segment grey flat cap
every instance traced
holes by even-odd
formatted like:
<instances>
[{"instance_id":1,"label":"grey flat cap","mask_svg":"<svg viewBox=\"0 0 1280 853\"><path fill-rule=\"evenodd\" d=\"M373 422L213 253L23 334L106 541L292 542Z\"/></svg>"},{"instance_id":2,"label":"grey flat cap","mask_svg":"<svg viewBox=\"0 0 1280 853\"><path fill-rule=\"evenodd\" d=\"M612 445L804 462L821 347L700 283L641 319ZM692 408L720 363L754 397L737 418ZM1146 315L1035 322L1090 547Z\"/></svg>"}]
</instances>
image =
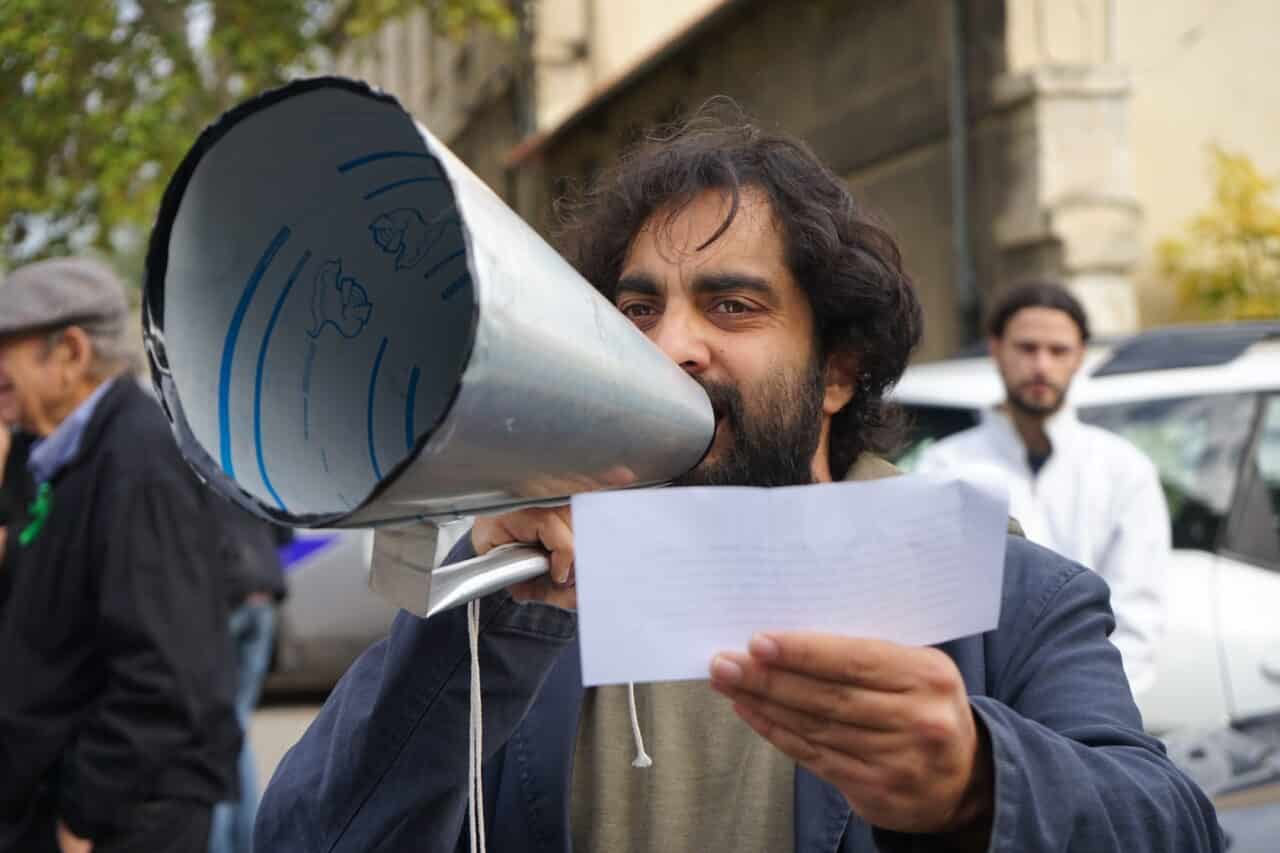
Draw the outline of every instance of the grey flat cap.
<instances>
[{"instance_id":1,"label":"grey flat cap","mask_svg":"<svg viewBox=\"0 0 1280 853\"><path fill-rule=\"evenodd\" d=\"M25 265L12 271L0 285L0 338L37 330L72 325L90 326L123 331L129 308L123 286L112 270L99 261L86 258L58 258Z\"/></svg>"}]
</instances>

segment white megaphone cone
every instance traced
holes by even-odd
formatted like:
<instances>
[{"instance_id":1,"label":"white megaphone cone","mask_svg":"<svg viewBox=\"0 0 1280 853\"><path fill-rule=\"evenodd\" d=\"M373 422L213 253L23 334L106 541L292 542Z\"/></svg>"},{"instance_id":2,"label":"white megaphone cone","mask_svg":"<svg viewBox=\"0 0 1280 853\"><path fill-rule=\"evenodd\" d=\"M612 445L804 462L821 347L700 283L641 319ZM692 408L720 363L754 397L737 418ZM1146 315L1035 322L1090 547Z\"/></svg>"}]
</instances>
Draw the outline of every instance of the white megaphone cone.
<instances>
[{"instance_id":1,"label":"white megaphone cone","mask_svg":"<svg viewBox=\"0 0 1280 853\"><path fill-rule=\"evenodd\" d=\"M350 80L322 78L295 82L232 109L201 135L169 184L148 252L143 320L152 375L184 452L199 473L225 494L259 514L293 526L370 526L487 512L567 499L575 491L665 483L697 465L713 439L715 418L704 391L660 351L392 98ZM423 613L464 601L546 568L525 549L436 576L449 590L430 589L434 528L415 524L375 545L376 586L400 605Z\"/></svg>"}]
</instances>

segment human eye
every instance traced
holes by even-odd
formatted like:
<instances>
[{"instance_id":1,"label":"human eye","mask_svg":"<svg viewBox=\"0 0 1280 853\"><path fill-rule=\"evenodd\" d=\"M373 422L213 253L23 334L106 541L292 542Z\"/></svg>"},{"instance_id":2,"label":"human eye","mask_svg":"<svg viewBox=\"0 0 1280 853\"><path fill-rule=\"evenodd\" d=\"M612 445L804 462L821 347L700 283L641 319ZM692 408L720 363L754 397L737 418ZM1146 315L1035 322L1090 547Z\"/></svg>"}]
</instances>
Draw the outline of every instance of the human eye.
<instances>
[{"instance_id":1,"label":"human eye","mask_svg":"<svg viewBox=\"0 0 1280 853\"><path fill-rule=\"evenodd\" d=\"M657 306L648 302L636 300L619 304L619 310L639 329L646 331L655 325L658 320L659 311Z\"/></svg>"},{"instance_id":2,"label":"human eye","mask_svg":"<svg viewBox=\"0 0 1280 853\"><path fill-rule=\"evenodd\" d=\"M618 306L623 314L633 319L650 316L656 313L654 306L644 303L635 302Z\"/></svg>"},{"instance_id":3,"label":"human eye","mask_svg":"<svg viewBox=\"0 0 1280 853\"><path fill-rule=\"evenodd\" d=\"M751 312L754 308L750 304L742 300L729 298L720 300L711 306L711 311L715 313L728 314L743 314Z\"/></svg>"}]
</instances>

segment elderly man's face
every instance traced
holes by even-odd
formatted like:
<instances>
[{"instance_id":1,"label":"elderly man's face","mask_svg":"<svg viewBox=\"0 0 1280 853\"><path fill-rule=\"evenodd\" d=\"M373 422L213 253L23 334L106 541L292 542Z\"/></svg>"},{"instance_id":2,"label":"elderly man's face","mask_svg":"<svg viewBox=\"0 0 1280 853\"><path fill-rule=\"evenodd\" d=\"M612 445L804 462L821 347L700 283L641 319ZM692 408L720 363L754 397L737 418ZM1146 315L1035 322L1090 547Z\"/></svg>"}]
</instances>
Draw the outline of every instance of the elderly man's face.
<instances>
[{"instance_id":1,"label":"elderly man's face","mask_svg":"<svg viewBox=\"0 0 1280 853\"><path fill-rule=\"evenodd\" d=\"M716 437L706 459L679 484L789 485L829 479L825 447L828 417L849 399L825 387L823 365L816 352L814 315L807 299L785 263L783 239L765 194L749 187L742 192L740 208L731 226L714 243L698 249L717 231L729 210L730 198L712 190L697 196L672 218L663 211L651 218L635 237L623 265L616 296L618 307L660 348L708 391L716 414Z\"/></svg>"},{"instance_id":2,"label":"elderly man's face","mask_svg":"<svg viewBox=\"0 0 1280 853\"><path fill-rule=\"evenodd\" d=\"M57 426L56 414L66 391L66 383L59 369L46 334L27 334L0 339L0 419L9 425L16 425L35 435L46 435Z\"/></svg>"}]
</instances>

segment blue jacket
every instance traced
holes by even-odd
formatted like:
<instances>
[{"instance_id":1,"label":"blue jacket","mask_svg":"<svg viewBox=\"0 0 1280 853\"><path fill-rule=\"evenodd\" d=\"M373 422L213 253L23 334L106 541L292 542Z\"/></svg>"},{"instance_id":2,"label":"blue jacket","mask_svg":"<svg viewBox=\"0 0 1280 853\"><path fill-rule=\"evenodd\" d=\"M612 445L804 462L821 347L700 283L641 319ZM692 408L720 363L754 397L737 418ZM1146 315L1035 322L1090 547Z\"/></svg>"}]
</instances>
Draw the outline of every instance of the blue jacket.
<instances>
[{"instance_id":1,"label":"blue jacket","mask_svg":"<svg viewBox=\"0 0 1280 853\"><path fill-rule=\"evenodd\" d=\"M1160 742L1144 734L1115 648L1107 638L1114 625L1105 584L1097 575L1021 538L1008 539L1001 616L997 630L942 645L962 672L975 711L989 732L995 767L995 811L991 849L1015 851L1177 851L1183 853L1224 849L1215 813L1205 795L1169 761ZM286 755L264 795L254 836L258 851L451 851L465 850L469 668L465 609L459 608L425 621L401 611L387 639L370 648L348 671L300 742ZM484 784L489 850L567 853L571 847L569 780L582 695L575 614L539 604L519 605L503 593L482 601L480 651L484 697ZM947 849L937 838L874 831L858 818L836 790L801 768L793 786L796 853ZM452 558L471 556L469 538L462 539Z\"/></svg>"}]
</instances>

